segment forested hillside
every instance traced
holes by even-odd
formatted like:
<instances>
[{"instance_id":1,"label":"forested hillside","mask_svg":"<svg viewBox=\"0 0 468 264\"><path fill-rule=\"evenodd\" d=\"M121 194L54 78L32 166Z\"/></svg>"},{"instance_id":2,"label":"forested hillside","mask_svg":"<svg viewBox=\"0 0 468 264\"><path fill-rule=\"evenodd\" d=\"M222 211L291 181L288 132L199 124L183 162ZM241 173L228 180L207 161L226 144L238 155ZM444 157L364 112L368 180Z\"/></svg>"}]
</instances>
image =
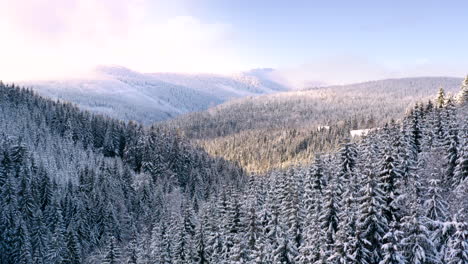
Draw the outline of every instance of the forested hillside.
<instances>
[{"instance_id":1,"label":"forested hillside","mask_svg":"<svg viewBox=\"0 0 468 264\"><path fill-rule=\"evenodd\" d=\"M122 245L143 234L168 213L180 216L188 206L194 213L198 211L198 206L218 191L221 185L234 186L241 185L245 177L242 170L221 159L214 159L199 149L195 149L175 134L157 128L146 128L135 123L125 123L85 112L68 103L55 102L35 95L32 91L0 83L0 263L101 263L102 251L110 242Z\"/></svg>"},{"instance_id":2,"label":"forested hillside","mask_svg":"<svg viewBox=\"0 0 468 264\"><path fill-rule=\"evenodd\" d=\"M317 157L312 166L271 173L263 177L252 177L244 190L231 190L211 200L201 212L199 225L195 233L194 252L197 263L235 263L399 263L468 263L468 132L467 107L456 107L450 102L440 108L430 104L418 104L400 124L388 125L366 137L360 143L345 143L337 153ZM164 240L155 246L162 257L170 256L170 252L163 246L177 241ZM163 222L156 232L156 241L162 241L157 237L166 226Z\"/></svg>"},{"instance_id":3,"label":"forested hillside","mask_svg":"<svg viewBox=\"0 0 468 264\"><path fill-rule=\"evenodd\" d=\"M265 77L254 75L248 72L235 75L197 74L162 73L140 73L123 67L113 66L100 66L91 75L85 78L45 81L32 81L24 83L42 95L75 103L82 108L94 112L127 121L132 120L149 125L155 122L169 119L181 114L196 111L201 111L231 99L247 96L251 96L287 90L288 88L272 81Z\"/></svg>"},{"instance_id":4,"label":"forested hillside","mask_svg":"<svg viewBox=\"0 0 468 264\"><path fill-rule=\"evenodd\" d=\"M384 125L380 130L375 130L360 141L343 143L337 152L317 156L311 166L293 168L250 177L247 183L241 188L228 187L210 198L199 210L197 214L187 213L182 219L179 215L163 214L160 222L154 223L152 230L142 234L134 241L125 247L112 240L104 253L107 264L128 261L132 263L276 263L286 264L305 263L407 264L422 263L440 264L444 263L459 264L468 263L468 147L467 84L464 89L465 99L460 105L449 99L426 103L419 103L409 111L402 122ZM194 212L189 207L187 212Z\"/></svg>"},{"instance_id":5,"label":"forested hillside","mask_svg":"<svg viewBox=\"0 0 468 264\"><path fill-rule=\"evenodd\" d=\"M238 163L250 171L266 171L273 168L279 168L300 163L309 163L314 157L315 153L328 152L336 149L339 142L348 137L350 130L376 128L391 121L401 119L408 108L418 101L426 102L434 97L438 89L442 87L448 97L459 90L462 78L426 77L421 78L393 79L350 85L312 88L308 90L280 93L234 100L202 112L192 113L181 116L164 124L178 130L185 136L192 139L210 153Z\"/></svg>"}]
</instances>

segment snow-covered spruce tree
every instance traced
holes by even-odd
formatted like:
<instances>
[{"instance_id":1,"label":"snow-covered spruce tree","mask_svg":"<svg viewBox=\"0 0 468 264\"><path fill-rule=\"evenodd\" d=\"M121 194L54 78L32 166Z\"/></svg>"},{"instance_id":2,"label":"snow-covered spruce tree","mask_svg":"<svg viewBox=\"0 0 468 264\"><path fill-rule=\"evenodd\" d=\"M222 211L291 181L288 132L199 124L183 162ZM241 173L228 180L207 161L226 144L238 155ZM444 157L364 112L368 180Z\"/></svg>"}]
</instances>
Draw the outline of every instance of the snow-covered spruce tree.
<instances>
[{"instance_id":1,"label":"snow-covered spruce tree","mask_svg":"<svg viewBox=\"0 0 468 264\"><path fill-rule=\"evenodd\" d=\"M29 232L25 223L22 219L19 224L17 232L18 236L18 254L15 263L22 264L31 264L33 263L32 252L32 247L31 245Z\"/></svg>"},{"instance_id":2,"label":"snow-covered spruce tree","mask_svg":"<svg viewBox=\"0 0 468 264\"><path fill-rule=\"evenodd\" d=\"M206 215L203 215L202 218L195 231L194 244L194 254L193 263L203 264L207 264L210 263L209 260L209 254L207 246L207 236L205 232L205 226L207 225L208 221Z\"/></svg>"},{"instance_id":3,"label":"snow-covered spruce tree","mask_svg":"<svg viewBox=\"0 0 468 264\"><path fill-rule=\"evenodd\" d=\"M173 258L174 262L181 263L190 263L192 260L192 256L194 249L193 250L192 240L190 236L184 228L183 222L179 218L170 224L174 225L174 232L172 233L170 239L174 242L172 243L173 249Z\"/></svg>"},{"instance_id":4,"label":"snow-covered spruce tree","mask_svg":"<svg viewBox=\"0 0 468 264\"><path fill-rule=\"evenodd\" d=\"M423 116L424 122L422 122L423 127L422 132L422 151L426 153L430 151L430 149L436 146L439 146L439 134L441 134L442 130L441 113L441 109L432 106L432 101L428 101L427 107L423 112Z\"/></svg>"},{"instance_id":5,"label":"snow-covered spruce tree","mask_svg":"<svg viewBox=\"0 0 468 264\"><path fill-rule=\"evenodd\" d=\"M258 218L256 206L255 201L253 197L246 198L247 202L246 211L245 217L245 234L243 238L246 242L246 247L247 255L250 261L252 261L254 257L259 255L260 247L266 246L260 244L260 236L262 236L261 224Z\"/></svg>"},{"instance_id":6,"label":"snow-covered spruce tree","mask_svg":"<svg viewBox=\"0 0 468 264\"><path fill-rule=\"evenodd\" d=\"M76 226L72 221L68 226L65 237L66 243L66 255L64 263L69 264L78 264L82 263L82 259L81 246L79 243L76 232Z\"/></svg>"},{"instance_id":7,"label":"snow-covered spruce tree","mask_svg":"<svg viewBox=\"0 0 468 264\"><path fill-rule=\"evenodd\" d=\"M383 157L379 164L379 183L383 192L383 197L385 204L383 208L383 213L387 220L387 223L394 222L399 223L401 216L399 203L400 201L401 176L402 178L401 172L397 163L397 159L394 155L391 150L387 148L384 153Z\"/></svg>"},{"instance_id":8,"label":"snow-covered spruce tree","mask_svg":"<svg viewBox=\"0 0 468 264\"><path fill-rule=\"evenodd\" d=\"M261 211L260 221L262 228L261 238L261 243L259 247L262 251L258 253L262 255L256 257L257 261L261 261L258 259L263 259L267 263L274 263L274 251L279 245L279 236L281 232L280 227L281 229L280 210L280 203L279 198L278 191L279 177L280 177L277 173L273 173L269 175L270 183L267 189L265 200L265 202Z\"/></svg>"},{"instance_id":9,"label":"snow-covered spruce tree","mask_svg":"<svg viewBox=\"0 0 468 264\"><path fill-rule=\"evenodd\" d=\"M279 173L276 177L275 184L277 189L275 193L278 204L278 215L273 215L271 221L268 226L269 232L268 237L273 241L274 241L273 254L274 263L294 263L298 254L298 246L301 242L300 222L297 195L297 190L293 180L293 171L291 170L288 172Z\"/></svg>"},{"instance_id":10,"label":"snow-covered spruce tree","mask_svg":"<svg viewBox=\"0 0 468 264\"><path fill-rule=\"evenodd\" d=\"M0 227L1 233L0 232L1 240L1 249L4 253L0 255L1 260L5 263L14 263L18 256L18 241L17 232L19 219L18 217L19 213L17 207L17 200L16 191L17 193L16 183L12 177L7 177L1 191L1 196L0 198L2 207L0 222L1 223Z\"/></svg>"},{"instance_id":11,"label":"snow-covered spruce tree","mask_svg":"<svg viewBox=\"0 0 468 264\"><path fill-rule=\"evenodd\" d=\"M236 243L240 242L238 237L243 229L242 222L241 223L242 216L241 207L239 199L239 194L237 190L230 188L228 192L228 199L226 202L226 209L223 220L223 231L223 251L222 256L223 260L228 261L233 254L232 250Z\"/></svg>"},{"instance_id":12,"label":"snow-covered spruce tree","mask_svg":"<svg viewBox=\"0 0 468 264\"><path fill-rule=\"evenodd\" d=\"M362 240L365 244L366 251L368 255L363 257L364 262L371 264L380 262L382 259L382 254L381 250L384 236L388 231L388 224L387 219L383 213L383 208L387 205L383 196L383 191L374 172L368 170L366 173L366 182L361 193L364 195L358 199L359 208L358 213L358 221L357 228L362 238Z\"/></svg>"},{"instance_id":13,"label":"snow-covered spruce tree","mask_svg":"<svg viewBox=\"0 0 468 264\"><path fill-rule=\"evenodd\" d=\"M208 238L207 241L207 248L210 258L210 263L222 263L222 254L224 246L225 240L225 230L223 225L226 212L226 200L227 200L225 192L222 192L220 196L213 196L213 201L207 204L207 209L209 212L209 220L206 226L207 234Z\"/></svg>"},{"instance_id":14,"label":"snow-covered spruce tree","mask_svg":"<svg viewBox=\"0 0 468 264\"><path fill-rule=\"evenodd\" d=\"M400 237L401 239L402 232L397 229L395 225L391 225L388 232L384 235L383 239L382 252L383 259L378 264L405 264L406 262L401 250Z\"/></svg>"},{"instance_id":15,"label":"snow-covered spruce tree","mask_svg":"<svg viewBox=\"0 0 468 264\"><path fill-rule=\"evenodd\" d=\"M324 200L322 209L320 213L319 222L321 232L319 233L325 235L324 240L325 244L324 246L327 256L321 256L321 258L326 260L332 253L333 248L335 241L336 232L338 231L339 221L339 198L337 192L339 188L338 183L335 175L335 178L332 178L325 189L323 198Z\"/></svg>"},{"instance_id":16,"label":"snow-covered spruce tree","mask_svg":"<svg viewBox=\"0 0 468 264\"><path fill-rule=\"evenodd\" d=\"M417 157L418 153L418 147L416 146L415 137L413 134L415 128L414 119L414 110L413 108L402 122L402 132L401 130L402 135L401 140L403 141L402 146L403 149L400 155L401 157L405 157L404 162L409 165L406 167L412 167L416 162ZM406 176L404 179L406 180Z\"/></svg>"},{"instance_id":17,"label":"snow-covered spruce tree","mask_svg":"<svg viewBox=\"0 0 468 264\"><path fill-rule=\"evenodd\" d=\"M356 201L358 194L358 189L357 184L361 177L360 172L355 171L357 152L353 144L346 144L349 146L341 150L342 155L339 159L341 162L338 168L342 175L347 174L348 176L344 178L346 183L344 186L343 198L338 218L339 220L338 229L331 254L328 260L332 263L354 263L354 254L359 250L358 240L356 236L356 224L357 220L356 211L357 206ZM353 160L352 162L345 162L344 158L346 156ZM343 155L344 152L349 152L353 155ZM346 164L355 164L352 166L343 166Z\"/></svg>"},{"instance_id":18,"label":"snow-covered spruce tree","mask_svg":"<svg viewBox=\"0 0 468 264\"><path fill-rule=\"evenodd\" d=\"M315 194L313 195L322 195L324 187L325 187L325 178L326 178L324 174L325 172L323 166L324 166L322 158L320 156L316 156L312 171L309 177L311 177L310 182L311 180L313 190Z\"/></svg>"},{"instance_id":19,"label":"snow-covered spruce tree","mask_svg":"<svg viewBox=\"0 0 468 264\"><path fill-rule=\"evenodd\" d=\"M322 194L324 187L324 177L325 179L322 160L319 156L316 156L314 164L309 171L309 172L305 181L303 202L305 213L303 235L303 242L299 249L298 263L313 263L320 258L320 243L325 242L324 237L320 234L321 229L318 220L322 211L321 200L323 199Z\"/></svg>"},{"instance_id":20,"label":"snow-covered spruce tree","mask_svg":"<svg viewBox=\"0 0 468 264\"><path fill-rule=\"evenodd\" d=\"M135 171L140 172L142 168L143 164L143 155L145 152L145 143L147 139L142 126L137 124L133 122L130 122L129 125L134 127L132 130L134 134L130 137L131 139L124 151L124 159Z\"/></svg>"},{"instance_id":21,"label":"snow-covered spruce tree","mask_svg":"<svg viewBox=\"0 0 468 264\"><path fill-rule=\"evenodd\" d=\"M464 136L461 137L464 138L460 143L459 157L458 157L454 171L453 187L456 187L467 180L468 178L468 141L466 138L467 132L465 132Z\"/></svg>"},{"instance_id":22,"label":"snow-covered spruce tree","mask_svg":"<svg viewBox=\"0 0 468 264\"><path fill-rule=\"evenodd\" d=\"M65 229L63 221L62 213L60 209L58 209L58 204L51 208L54 208L56 217L55 222L51 224L53 231L52 236L50 242L48 246L47 261L49 263L62 263L66 258L66 248L65 233Z\"/></svg>"},{"instance_id":23,"label":"snow-covered spruce tree","mask_svg":"<svg viewBox=\"0 0 468 264\"><path fill-rule=\"evenodd\" d=\"M332 252L328 260L332 263L353 263L354 259L353 255L355 251L358 246L357 244L358 242L356 238L356 219L355 212L350 210L349 215L340 217L341 220L338 231L336 234L336 237Z\"/></svg>"},{"instance_id":24,"label":"snow-covered spruce tree","mask_svg":"<svg viewBox=\"0 0 468 264\"><path fill-rule=\"evenodd\" d=\"M425 216L429 219L434 222L443 222L447 220L448 204L444 199L441 194L442 190L440 186L441 186L441 181L436 179L429 179L429 186L427 191L428 197L424 203L424 208L426 212Z\"/></svg>"},{"instance_id":25,"label":"snow-covered spruce tree","mask_svg":"<svg viewBox=\"0 0 468 264\"><path fill-rule=\"evenodd\" d=\"M167 223L168 220L165 218L163 218L160 223L154 225L151 236L151 246L150 244L151 255L150 260L159 263L167 264L172 263L173 259L173 242L171 234L172 234L173 228L170 228Z\"/></svg>"},{"instance_id":26,"label":"snow-covered spruce tree","mask_svg":"<svg viewBox=\"0 0 468 264\"><path fill-rule=\"evenodd\" d=\"M342 185L342 187L338 187L338 189L343 188L343 192L339 194L340 198L339 200L340 212L338 218L341 219L340 225L344 226L348 226L350 223L346 220L349 220L348 215L353 214L350 212L355 211L355 199L357 195L358 189L357 184L360 179L357 179L360 175L355 171L357 155L357 149L353 143L345 143L339 152L339 157L338 172L337 179L342 179L337 182L338 185Z\"/></svg>"},{"instance_id":27,"label":"snow-covered spruce tree","mask_svg":"<svg viewBox=\"0 0 468 264\"><path fill-rule=\"evenodd\" d=\"M343 145L339 151L339 160L340 160L338 173L341 174L345 182L349 182L353 177L353 175L352 174L356 166L357 151L355 146L354 143L350 143L348 142L344 144Z\"/></svg>"},{"instance_id":28,"label":"snow-covered spruce tree","mask_svg":"<svg viewBox=\"0 0 468 264\"><path fill-rule=\"evenodd\" d=\"M449 242L449 248L447 252L447 256L446 259L448 264L461 264L468 263L468 223L464 222L459 222L455 224L456 226L456 232L452 237Z\"/></svg>"},{"instance_id":29,"label":"snow-covered spruce tree","mask_svg":"<svg viewBox=\"0 0 468 264\"><path fill-rule=\"evenodd\" d=\"M117 264L121 263L122 253L117 241L112 235L109 240L105 255L102 261L102 263L109 264Z\"/></svg>"},{"instance_id":30,"label":"snow-covered spruce tree","mask_svg":"<svg viewBox=\"0 0 468 264\"><path fill-rule=\"evenodd\" d=\"M303 220L302 218L303 216L299 207L300 204L299 199L299 193L298 186L294 180L295 171L291 168L286 174L284 180L284 185L281 186L280 201L281 199L281 208L280 208L282 220L286 225L288 235L292 241L291 242L295 247L294 251L297 251L297 248L301 246L302 240L302 235L301 224Z\"/></svg>"},{"instance_id":31,"label":"snow-covered spruce tree","mask_svg":"<svg viewBox=\"0 0 468 264\"><path fill-rule=\"evenodd\" d=\"M19 186L19 190L18 197L19 195L18 205L21 212L25 219L24 218L26 225L27 223L27 227L30 227L35 209L36 205L31 192L31 175L26 170L22 175Z\"/></svg>"},{"instance_id":32,"label":"snow-covered spruce tree","mask_svg":"<svg viewBox=\"0 0 468 264\"><path fill-rule=\"evenodd\" d=\"M42 264L45 263L45 258L48 251L48 242L50 238L50 232L47 228L44 222L42 212L38 207L34 213L31 234L31 242L33 251L32 254L34 263Z\"/></svg>"},{"instance_id":33,"label":"snow-covered spruce tree","mask_svg":"<svg viewBox=\"0 0 468 264\"><path fill-rule=\"evenodd\" d=\"M439 108L443 108L445 106L446 98L445 92L443 88L444 87L440 87L437 94L436 101L436 106Z\"/></svg>"},{"instance_id":34,"label":"snow-covered spruce tree","mask_svg":"<svg viewBox=\"0 0 468 264\"><path fill-rule=\"evenodd\" d=\"M404 234L401 242L404 256L409 263L422 264L426 263L429 264L440 264L440 258L438 254L432 241L430 232L425 223L424 218L415 213L411 215L404 218L403 221Z\"/></svg>"},{"instance_id":35,"label":"snow-covered spruce tree","mask_svg":"<svg viewBox=\"0 0 468 264\"><path fill-rule=\"evenodd\" d=\"M175 226L175 231L172 235L174 250L174 261L178 263L189 263L193 262L195 251L195 247L194 242L196 223L193 210L191 204L184 200L181 206L182 216L176 220L174 224Z\"/></svg>"},{"instance_id":36,"label":"snow-covered spruce tree","mask_svg":"<svg viewBox=\"0 0 468 264\"><path fill-rule=\"evenodd\" d=\"M449 129L445 146L446 150L446 154L445 159L446 164L445 174L443 178L445 185L450 186L455 183L454 178L454 174L459 154L458 151L458 146L459 142L458 137L458 131L455 124L452 121L449 125Z\"/></svg>"},{"instance_id":37,"label":"snow-covered spruce tree","mask_svg":"<svg viewBox=\"0 0 468 264\"><path fill-rule=\"evenodd\" d=\"M252 255L253 263L264 263L268 264L272 263L273 254L272 256L273 247L270 241L268 234L270 233L269 224L272 220L273 216L270 210L270 204L271 202L268 195L269 191L267 190L266 192L262 192L263 198L260 198L264 201L261 206L258 210L259 210L258 217L258 231L259 231L257 240L256 245L257 250L254 253L254 257ZM267 188L267 186L264 187Z\"/></svg>"},{"instance_id":38,"label":"snow-covered spruce tree","mask_svg":"<svg viewBox=\"0 0 468 264\"><path fill-rule=\"evenodd\" d=\"M259 233L258 226L257 216L255 207L256 201L254 196L248 191L246 191L241 199L243 203L240 207L241 214L240 215L240 221L239 230L238 234L234 236L234 245L232 249L232 253L229 260L233 263L249 263L252 259L257 249L257 241ZM252 184L256 183L251 182Z\"/></svg>"},{"instance_id":39,"label":"snow-covered spruce tree","mask_svg":"<svg viewBox=\"0 0 468 264\"><path fill-rule=\"evenodd\" d=\"M416 155L421 152L422 139L423 135L423 129L421 123L425 120L422 120L422 105L420 104L416 104L411 113L410 118L410 124L409 133L411 138L410 142L413 144L411 146L416 154Z\"/></svg>"},{"instance_id":40,"label":"snow-covered spruce tree","mask_svg":"<svg viewBox=\"0 0 468 264\"><path fill-rule=\"evenodd\" d=\"M127 258L126 259L126 264L139 264L140 256L138 250L138 242L136 237L134 236L130 241L127 246L126 253Z\"/></svg>"},{"instance_id":41,"label":"snow-covered spruce tree","mask_svg":"<svg viewBox=\"0 0 468 264\"><path fill-rule=\"evenodd\" d=\"M278 235L278 244L277 248L273 252L273 263L286 264L295 264L298 253L294 242L288 234L286 225L282 225L279 229L280 231Z\"/></svg>"},{"instance_id":42,"label":"snow-covered spruce tree","mask_svg":"<svg viewBox=\"0 0 468 264\"><path fill-rule=\"evenodd\" d=\"M462 83L461 90L458 95L458 101L462 104L466 104L468 101L468 74Z\"/></svg>"}]
</instances>

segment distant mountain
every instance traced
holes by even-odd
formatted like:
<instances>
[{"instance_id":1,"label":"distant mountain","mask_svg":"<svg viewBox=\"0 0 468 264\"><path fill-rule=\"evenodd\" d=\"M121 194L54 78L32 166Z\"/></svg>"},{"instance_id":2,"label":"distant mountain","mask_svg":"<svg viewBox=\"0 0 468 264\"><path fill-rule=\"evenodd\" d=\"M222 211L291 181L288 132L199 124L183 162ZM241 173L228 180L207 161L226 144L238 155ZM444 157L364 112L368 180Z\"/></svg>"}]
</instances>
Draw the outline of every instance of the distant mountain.
<instances>
[{"instance_id":1,"label":"distant mountain","mask_svg":"<svg viewBox=\"0 0 468 264\"><path fill-rule=\"evenodd\" d=\"M385 122L393 118L401 118L408 106L417 101L427 100L435 94L440 87L444 88L447 93L453 94L459 90L462 82L462 78L440 77L420 77L416 78L389 79L346 85L309 88L305 90L283 92L253 97L247 97L233 100L211 108L203 112L184 115L170 122L178 127L183 127L190 137L201 138L208 138L220 135L224 136L244 130L263 128L268 129L288 127L302 127L312 125L328 125L354 116L358 116L368 119L376 119ZM207 129L210 131L198 131L198 129L203 130L204 126L211 127L211 123L217 123L216 129ZM196 127L191 127L192 123L196 123ZM223 125L230 125L229 129Z\"/></svg>"},{"instance_id":2,"label":"distant mountain","mask_svg":"<svg viewBox=\"0 0 468 264\"><path fill-rule=\"evenodd\" d=\"M401 119L408 108L418 102L426 102L434 97L439 87L443 87L447 93L455 94L460 88L462 79L445 77L422 77L418 78L390 79L347 85L323 87L315 87L299 91L291 91L233 100L211 108L206 111L187 114L169 121L165 125L175 128L196 142L211 154L223 157L229 160L238 162L245 168L254 171L311 161L315 153L332 151L341 140L350 136L350 130L378 127L394 119ZM327 126L330 129L319 129Z\"/></svg>"},{"instance_id":3,"label":"distant mountain","mask_svg":"<svg viewBox=\"0 0 468 264\"><path fill-rule=\"evenodd\" d=\"M133 120L147 124L172 118L181 114L196 111L200 111L219 104L231 99L247 96L253 96L288 90L288 88L273 81L264 76L252 74L248 72L229 76L210 74L153 73L140 73L120 66L101 66L96 69L92 77L84 79L72 79L56 81L44 81L21 83L31 87L42 95L75 103L81 107L88 110L124 120Z\"/></svg>"}]
</instances>

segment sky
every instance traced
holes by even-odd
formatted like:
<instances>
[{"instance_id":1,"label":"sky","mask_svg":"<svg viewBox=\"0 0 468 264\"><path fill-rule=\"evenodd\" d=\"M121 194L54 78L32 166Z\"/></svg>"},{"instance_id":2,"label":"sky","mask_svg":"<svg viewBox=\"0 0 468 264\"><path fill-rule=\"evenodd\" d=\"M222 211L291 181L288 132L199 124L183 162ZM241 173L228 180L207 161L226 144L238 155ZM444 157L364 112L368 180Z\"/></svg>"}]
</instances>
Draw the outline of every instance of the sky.
<instances>
[{"instance_id":1,"label":"sky","mask_svg":"<svg viewBox=\"0 0 468 264\"><path fill-rule=\"evenodd\" d=\"M354 1L244 0L0 0L0 79L8 81L67 78L77 78L88 73L98 65L120 65L142 72L200 72L227 73L248 70L254 68L274 68L278 78L297 86L313 83L337 84L379 79L415 76L452 76L463 77L468 71L468 36L466 32L468 24L468 1L399 0L389 1L358 0Z\"/></svg>"}]
</instances>

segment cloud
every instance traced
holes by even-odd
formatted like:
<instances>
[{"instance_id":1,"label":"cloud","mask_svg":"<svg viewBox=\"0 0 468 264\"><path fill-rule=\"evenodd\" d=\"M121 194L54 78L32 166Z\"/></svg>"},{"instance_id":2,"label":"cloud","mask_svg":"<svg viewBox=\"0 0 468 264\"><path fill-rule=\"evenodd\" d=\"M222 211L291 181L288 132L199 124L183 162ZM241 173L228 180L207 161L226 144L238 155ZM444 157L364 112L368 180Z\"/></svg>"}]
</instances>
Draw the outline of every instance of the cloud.
<instances>
[{"instance_id":1,"label":"cloud","mask_svg":"<svg viewBox=\"0 0 468 264\"><path fill-rule=\"evenodd\" d=\"M272 74L277 81L297 89L302 89L307 87L340 84L348 84L380 79L397 78L420 76L449 76L460 77L465 75L462 69L467 68L460 64L459 65L436 62L423 58L410 63L397 62L384 62L372 59L362 56L341 55L339 56L321 57L312 62L293 67L279 68Z\"/></svg>"},{"instance_id":2,"label":"cloud","mask_svg":"<svg viewBox=\"0 0 468 264\"><path fill-rule=\"evenodd\" d=\"M0 0L0 36L2 36L2 45L0 51L0 79L9 80L43 79L75 76L89 72L91 68L99 64L118 64L140 71L211 71L215 64L218 71L229 71L237 66L234 48L230 44L230 26L225 24L206 22L189 15L185 0L163 1L125 0Z\"/></svg>"}]
</instances>

